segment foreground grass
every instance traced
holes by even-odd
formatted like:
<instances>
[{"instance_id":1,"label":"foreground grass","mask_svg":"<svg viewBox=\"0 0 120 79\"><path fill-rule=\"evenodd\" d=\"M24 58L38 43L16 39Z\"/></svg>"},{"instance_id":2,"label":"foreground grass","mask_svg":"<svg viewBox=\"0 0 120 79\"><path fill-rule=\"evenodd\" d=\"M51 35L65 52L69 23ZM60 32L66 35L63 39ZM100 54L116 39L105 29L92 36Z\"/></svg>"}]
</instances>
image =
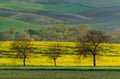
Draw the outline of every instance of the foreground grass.
<instances>
[{"instance_id":1,"label":"foreground grass","mask_svg":"<svg viewBox=\"0 0 120 79\"><path fill-rule=\"evenodd\" d=\"M75 79L73 78L78 79L120 79L120 70L115 70L120 68L118 67L12 67L14 68L8 67L2 67L0 70L0 79ZM90 69L92 70L89 70ZM103 69L105 70L102 70Z\"/></svg>"}]
</instances>

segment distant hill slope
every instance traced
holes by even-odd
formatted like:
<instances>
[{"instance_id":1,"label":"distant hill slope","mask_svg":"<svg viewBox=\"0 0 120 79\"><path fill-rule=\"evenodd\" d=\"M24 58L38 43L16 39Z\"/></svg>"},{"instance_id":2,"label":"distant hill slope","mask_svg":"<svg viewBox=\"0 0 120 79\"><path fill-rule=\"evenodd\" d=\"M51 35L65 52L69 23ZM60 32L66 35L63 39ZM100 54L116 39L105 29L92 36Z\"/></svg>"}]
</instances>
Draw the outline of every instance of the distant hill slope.
<instances>
[{"instance_id":1,"label":"distant hill slope","mask_svg":"<svg viewBox=\"0 0 120 79\"><path fill-rule=\"evenodd\" d=\"M77 24L82 23L86 21L90 21L91 19L91 18L79 15L75 14L67 14L58 12L48 11L31 11L33 10L29 11L25 10L27 11L23 11L23 12L30 13L38 15L42 15L45 16L56 19L62 21L62 23L71 24Z\"/></svg>"},{"instance_id":2,"label":"distant hill slope","mask_svg":"<svg viewBox=\"0 0 120 79\"><path fill-rule=\"evenodd\" d=\"M69 13L77 13L90 10L91 9L93 8L85 7L87 6L77 5L73 3L65 2L64 2L61 0L60 0L56 3L57 0L51 0L47 2L47 0L6 0L4 1L0 1L1 3L0 4L0 8L3 8L15 10L37 10L52 11L58 12ZM26 2L27 1L29 2Z\"/></svg>"},{"instance_id":3,"label":"distant hill slope","mask_svg":"<svg viewBox=\"0 0 120 79\"><path fill-rule=\"evenodd\" d=\"M82 5L91 7L98 8L109 7L113 6L111 7L116 6L120 6L120 0L64 0L64 1L78 4L82 4Z\"/></svg>"},{"instance_id":4,"label":"distant hill slope","mask_svg":"<svg viewBox=\"0 0 120 79\"><path fill-rule=\"evenodd\" d=\"M81 15L73 14L69 14L57 12L49 11L39 11L31 10L17 11L5 9L0 9L0 12L1 10L0 16L7 17L13 19L20 20L22 21L31 23L36 24L54 24L63 23L72 24L76 24L83 23L83 22L91 20L91 18L82 16Z\"/></svg>"},{"instance_id":5,"label":"distant hill slope","mask_svg":"<svg viewBox=\"0 0 120 79\"><path fill-rule=\"evenodd\" d=\"M87 17L91 17L94 19L89 23L92 24L93 27L94 25L96 29L103 30L109 32L111 32L118 28L120 28L120 6L113 6L115 7L111 7L101 8L89 11L81 13L79 14Z\"/></svg>"},{"instance_id":6,"label":"distant hill slope","mask_svg":"<svg viewBox=\"0 0 120 79\"><path fill-rule=\"evenodd\" d=\"M7 29L15 29L17 31L24 31L30 29L40 29L44 27L45 26L31 24L29 23L20 21L14 20L8 18L0 17L0 31L3 31Z\"/></svg>"},{"instance_id":7,"label":"distant hill slope","mask_svg":"<svg viewBox=\"0 0 120 79\"><path fill-rule=\"evenodd\" d=\"M69 24L78 24L85 23L90 24L91 28L94 29L103 30L108 32L112 32L115 29L119 28L120 24L120 0L0 0L0 19L1 17L0 24L1 22L0 27L4 27L4 25L7 29L8 27L10 28L14 26L14 28L21 27L21 29L25 27L26 28L31 28L35 26L37 26L40 28L42 27L41 24L44 25L50 25L62 23ZM6 24L1 24L3 23L2 18L4 20L6 20ZM9 27L9 24L13 24L11 25Z\"/></svg>"},{"instance_id":8,"label":"distant hill slope","mask_svg":"<svg viewBox=\"0 0 120 79\"><path fill-rule=\"evenodd\" d=\"M96 9L89 11L81 13L79 13L85 16L97 18L106 18L117 17L115 18L120 17L120 6L115 6L113 7L108 7Z\"/></svg>"},{"instance_id":9,"label":"distant hill slope","mask_svg":"<svg viewBox=\"0 0 120 79\"><path fill-rule=\"evenodd\" d=\"M96 8L111 7L116 6L120 6L120 0L0 0L0 8L4 8L18 10L46 10L51 11L64 12L68 13L68 12L72 13L76 13L90 10Z\"/></svg>"}]
</instances>

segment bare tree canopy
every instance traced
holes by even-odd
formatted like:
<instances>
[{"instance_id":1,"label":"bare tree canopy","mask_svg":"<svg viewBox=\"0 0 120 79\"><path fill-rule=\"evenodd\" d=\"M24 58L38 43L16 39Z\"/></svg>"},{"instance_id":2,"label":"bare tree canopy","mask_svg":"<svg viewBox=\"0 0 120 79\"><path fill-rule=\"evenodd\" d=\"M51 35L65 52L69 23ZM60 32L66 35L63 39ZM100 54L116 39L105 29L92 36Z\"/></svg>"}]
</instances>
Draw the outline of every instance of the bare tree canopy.
<instances>
[{"instance_id":1,"label":"bare tree canopy","mask_svg":"<svg viewBox=\"0 0 120 79\"><path fill-rule=\"evenodd\" d=\"M54 44L53 44L49 47L47 52L46 53L47 56L54 61L54 65L56 66L56 60L61 56L62 52L63 52L62 47L60 44L56 43Z\"/></svg>"},{"instance_id":2,"label":"bare tree canopy","mask_svg":"<svg viewBox=\"0 0 120 79\"><path fill-rule=\"evenodd\" d=\"M12 49L16 51L16 55L18 59L19 58L23 59L23 66L27 65L26 64L26 59L30 54L34 52L35 48L33 48L33 43L32 45L33 41L32 43L33 39L32 39L25 33L21 33L20 35L19 33L19 39L18 39L11 44L12 45Z\"/></svg>"},{"instance_id":3,"label":"bare tree canopy","mask_svg":"<svg viewBox=\"0 0 120 79\"><path fill-rule=\"evenodd\" d=\"M108 37L105 33L101 31L92 30L90 31L89 31L85 34L87 35L82 36L84 37L78 38L77 49L77 51L76 51L78 55L82 55L86 57L87 55L92 54L93 58L93 62L95 67L96 65L96 56L99 52L99 51L103 50L99 48L101 48L100 45L106 42L108 42Z\"/></svg>"}]
</instances>

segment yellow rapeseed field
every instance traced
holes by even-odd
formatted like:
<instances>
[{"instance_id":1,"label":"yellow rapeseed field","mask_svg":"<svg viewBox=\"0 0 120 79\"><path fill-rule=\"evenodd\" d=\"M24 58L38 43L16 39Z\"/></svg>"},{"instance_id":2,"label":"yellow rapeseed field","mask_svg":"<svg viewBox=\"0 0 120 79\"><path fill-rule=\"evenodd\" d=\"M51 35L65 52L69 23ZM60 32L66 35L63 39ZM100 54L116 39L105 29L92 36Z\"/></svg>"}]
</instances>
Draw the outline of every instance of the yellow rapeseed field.
<instances>
[{"instance_id":1,"label":"yellow rapeseed field","mask_svg":"<svg viewBox=\"0 0 120 79\"><path fill-rule=\"evenodd\" d=\"M72 54L73 53L73 49L75 45L75 43L73 42L56 42L59 43L65 47L68 52L67 52L68 54L64 53L66 54L60 55L62 56L57 59L57 66L93 66L93 64L92 55L86 58L80 57L79 60L77 56ZM104 47L107 51L103 52L104 51L100 52L101 54L97 56L96 63L97 61L97 66L120 66L120 59L119 61L120 55L120 45L118 44L105 44ZM47 49L50 44L57 43L55 42L33 42L34 46L38 48L38 49L35 51L39 53L36 54L32 54L29 58L28 56L26 64L30 66L54 66L53 60L52 60L40 53L38 52L41 51L47 50ZM22 59L15 59L17 58L3 56L3 54L4 52L1 52L0 57L1 55L0 60L0 65L22 65ZM15 54L12 52L11 51L11 45L10 47L11 43L12 42L0 42L0 51L8 51L10 52L5 52L5 55L7 53Z\"/></svg>"}]
</instances>

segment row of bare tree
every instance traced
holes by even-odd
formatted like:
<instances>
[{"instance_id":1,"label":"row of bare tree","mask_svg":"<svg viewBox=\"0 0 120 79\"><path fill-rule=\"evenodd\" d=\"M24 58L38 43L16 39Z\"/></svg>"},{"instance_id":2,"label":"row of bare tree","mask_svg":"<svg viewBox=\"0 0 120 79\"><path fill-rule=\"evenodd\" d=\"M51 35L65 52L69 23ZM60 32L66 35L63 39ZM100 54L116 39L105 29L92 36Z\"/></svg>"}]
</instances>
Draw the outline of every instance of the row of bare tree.
<instances>
[{"instance_id":1,"label":"row of bare tree","mask_svg":"<svg viewBox=\"0 0 120 79\"><path fill-rule=\"evenodd\" d=\"M92 55L93 57L93 65L96 66L96 56L99 52L99 51L103 50L102 47L103 44L109 41L108 37L109 39L108 35L105 35L107 34L101 31L91 30L92 31L88 31L82 35L81 34L79 38L75 38L77 39L76 45L73 50L74 50L75 54L78 56L82 56L87 57L88 55ZM12 51L13 49L16 53L16 55L18 58L22 58L23 60L23 65L26 66L26 59L32 52L33 54L36 49L34 45L33 47L33 39L31 39L29 35L23 36L21 36L26 34L20 34L20 36L13 42L12 42L11 46L12 44ZM49 46L47 51L44 52L47 54L44 54L54 61L54 65L56 66L56 62L57 58L59 58L64 51L62 45L59 44L59 43L55 43L53 44L50 46Z\"/></svg>"}]
</instances>

